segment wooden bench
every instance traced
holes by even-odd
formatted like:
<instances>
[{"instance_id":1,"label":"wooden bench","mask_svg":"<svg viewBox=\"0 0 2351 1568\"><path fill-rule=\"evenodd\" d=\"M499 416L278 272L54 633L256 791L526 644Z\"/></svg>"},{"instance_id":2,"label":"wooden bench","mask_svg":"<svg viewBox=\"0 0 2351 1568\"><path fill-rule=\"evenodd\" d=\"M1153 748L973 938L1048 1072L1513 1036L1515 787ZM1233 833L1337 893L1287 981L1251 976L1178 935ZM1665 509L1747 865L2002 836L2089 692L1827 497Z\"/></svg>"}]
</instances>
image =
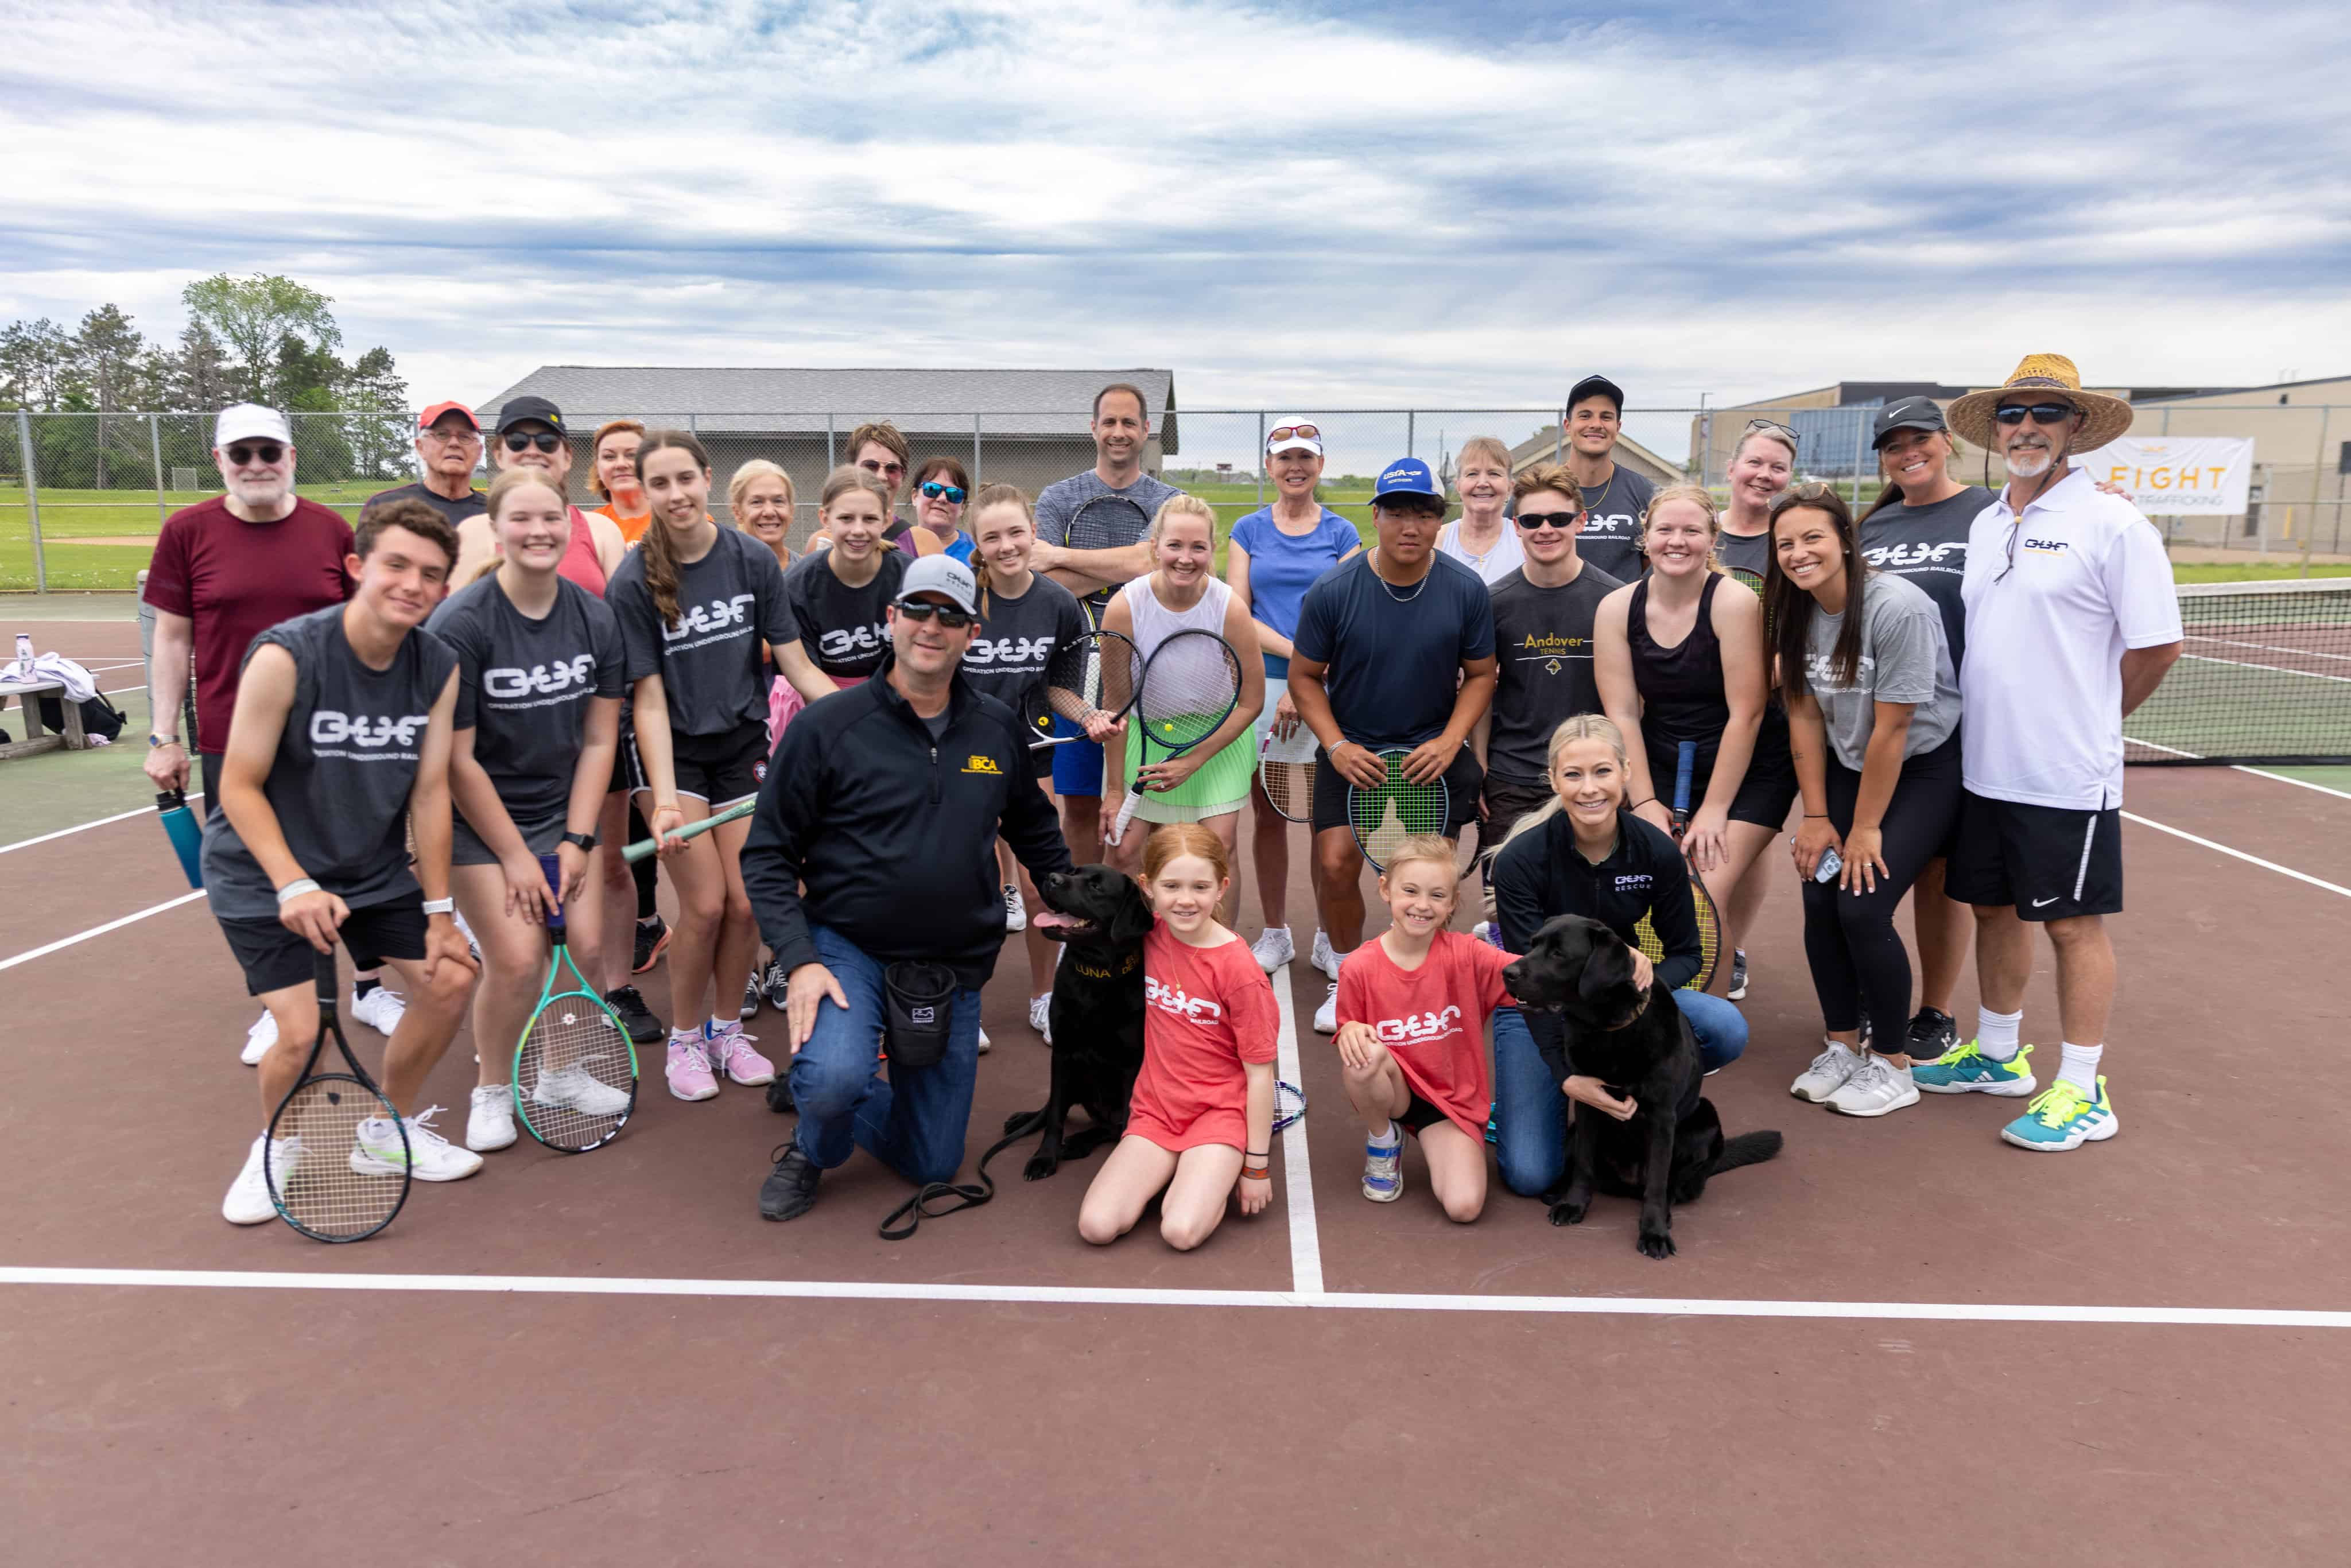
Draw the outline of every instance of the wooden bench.
<instances>
[{"instance_id":1,"label":"wooden bench","mask_svg":"<svg viewBox=\"0 0 2351 1568\"><path fill-rule=\"evenodd\" d=\"M59 749L82 750L88 747L79 704L67 697L62 683L47 679L0 679L0 714L5 714L9 696L18 697L26 737L0 746L0 762ZM60 735L47 732L39 714L37 696L55 694L63 710L64 732Z\"/></svg>"}]
</instances>

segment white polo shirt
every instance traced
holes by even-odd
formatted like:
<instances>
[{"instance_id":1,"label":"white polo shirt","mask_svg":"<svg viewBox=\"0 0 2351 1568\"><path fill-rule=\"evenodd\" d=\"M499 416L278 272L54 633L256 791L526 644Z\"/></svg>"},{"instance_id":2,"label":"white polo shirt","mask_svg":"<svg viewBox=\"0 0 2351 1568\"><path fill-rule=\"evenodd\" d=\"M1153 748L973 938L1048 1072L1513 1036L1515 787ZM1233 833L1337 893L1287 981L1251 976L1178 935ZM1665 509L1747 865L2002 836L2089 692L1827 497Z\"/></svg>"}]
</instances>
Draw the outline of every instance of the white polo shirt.
<instances>
[{"instance_id":1,"label":"white polo shirt","mask_svg":"<svg viewBox=\"0 0 2351 1568\"><path fill-rule=\"evenodd\" d=\"M2128 500L2097 491L2086 471L2077 467L2018 515L2010 508L2006 489L1972 521L1962 592L1966 613L1966 656L1960 672L1963 777L1967 789L1988 798L2065 809L2103 810L2120 806L2123 795L2122 655L2126 650L2180 642L2182 628L2170 566L2158 531Z\"/></svg>"}]
</instances>

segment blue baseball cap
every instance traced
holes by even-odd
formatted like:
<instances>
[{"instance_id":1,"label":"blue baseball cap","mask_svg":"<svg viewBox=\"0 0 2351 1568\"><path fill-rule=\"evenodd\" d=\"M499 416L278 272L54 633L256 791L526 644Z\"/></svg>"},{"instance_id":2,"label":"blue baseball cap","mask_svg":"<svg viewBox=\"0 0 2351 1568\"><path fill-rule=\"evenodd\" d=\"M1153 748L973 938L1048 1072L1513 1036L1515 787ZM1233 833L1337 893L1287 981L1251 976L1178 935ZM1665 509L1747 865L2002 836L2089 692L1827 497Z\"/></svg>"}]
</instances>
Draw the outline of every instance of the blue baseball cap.
<instances>
[{"instance_id":1,"label":"blue baseball cap","mask_svg":"<svg viewBox=\"0 0 2351 1568\"><path fill-rule=\"evenodd\" d=\"M1434 501L1441 510L1447 501L1428 464L1415 457L1404 457L1394 461L1384 468L1376 481L1373 500L1374 506L1391 497L1407 496L1418 497Z\"/></svg>"}]
</instances>

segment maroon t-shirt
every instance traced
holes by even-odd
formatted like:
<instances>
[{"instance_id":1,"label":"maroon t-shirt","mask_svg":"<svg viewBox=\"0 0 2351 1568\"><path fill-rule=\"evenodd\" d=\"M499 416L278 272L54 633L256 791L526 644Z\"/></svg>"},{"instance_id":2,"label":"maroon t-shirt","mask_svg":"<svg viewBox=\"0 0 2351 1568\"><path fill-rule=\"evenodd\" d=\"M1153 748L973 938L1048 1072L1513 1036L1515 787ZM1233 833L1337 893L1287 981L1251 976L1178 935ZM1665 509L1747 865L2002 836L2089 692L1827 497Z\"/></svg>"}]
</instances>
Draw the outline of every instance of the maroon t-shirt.
<instances>
[{"instance_id":1,"label":"maroon t-shirt","mask_svg":"<svg viewBox=\"0 0 2351 1568\"><path fill-rule=\"evenodd\" d=\"M253 639L272 625L349 599L351 584L343 565L353 546L353 529L337 512L303 498L285 519L250 524L228 511L225 497L214 497L175 512L162 524L142 597L155 609L191 619L199 719L195 747L205 754L225 751L240 671Z\"/></svg>"}]
</instances>

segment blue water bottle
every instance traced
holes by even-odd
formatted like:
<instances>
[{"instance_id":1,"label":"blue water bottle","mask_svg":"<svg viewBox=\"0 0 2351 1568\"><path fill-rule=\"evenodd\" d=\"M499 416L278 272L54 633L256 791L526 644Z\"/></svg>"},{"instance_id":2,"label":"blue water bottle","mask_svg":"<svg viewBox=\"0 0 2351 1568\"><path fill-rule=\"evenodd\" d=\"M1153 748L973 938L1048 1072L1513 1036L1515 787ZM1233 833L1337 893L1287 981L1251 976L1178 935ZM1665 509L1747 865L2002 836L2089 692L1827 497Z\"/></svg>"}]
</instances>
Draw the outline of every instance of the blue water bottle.
<instances>
[{"instance_id":1,"label":"blue water bottle","mask_svg":"<svg viewBox=\"0 0 2351 1568\"><path fill-rule=\"evenodd\" d=\"M200 862L202 826L186 805L184 792L173 788L159 792L155 799L159 818L182 864L191 888L200 889L204 886Z\"/></svg>"}]
</instances>

